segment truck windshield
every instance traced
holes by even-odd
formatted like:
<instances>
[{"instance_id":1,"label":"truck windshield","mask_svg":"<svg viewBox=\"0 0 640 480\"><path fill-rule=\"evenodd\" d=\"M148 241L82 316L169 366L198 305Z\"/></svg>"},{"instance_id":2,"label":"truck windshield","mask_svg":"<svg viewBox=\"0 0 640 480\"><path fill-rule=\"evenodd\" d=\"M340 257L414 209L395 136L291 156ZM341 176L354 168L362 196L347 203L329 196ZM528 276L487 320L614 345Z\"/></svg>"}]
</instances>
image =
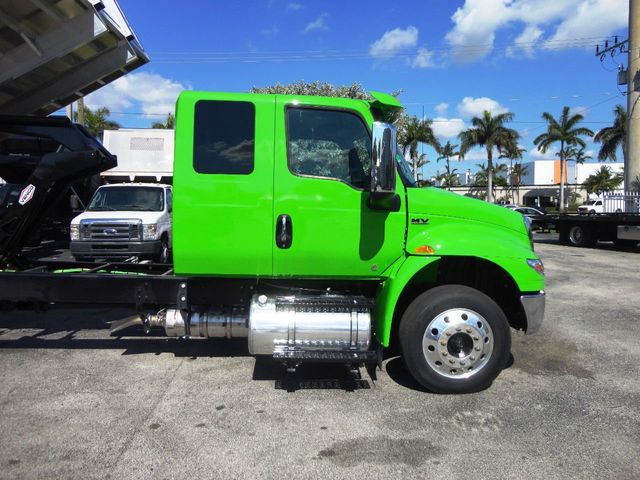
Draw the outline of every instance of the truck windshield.
<instances>
[{"instance_id":1,"label":"truck windshield","mask_svg":"<svg viewBox=\"0 0 640 480\"><path fill-rule=\"evenodd\" d=\"M162 211L164 207L163 189L152 187L102 187L97 190L90 203L86 211Z\"/></svg>"},{"instance_id":2,"label":"truck windshield","mask_svg":"<svg viewBox=\"0 0 640 480\"><path fill-rule=\"evenodd\" d=\"M400 174L402 181L405 187L417 187L417 186L414 180L413 175L411 168L406 160L399 152L396 156L396 161L398 166L398 170ZM399 146L397 150L400 150Z\"/></svg>"}]
</instances>

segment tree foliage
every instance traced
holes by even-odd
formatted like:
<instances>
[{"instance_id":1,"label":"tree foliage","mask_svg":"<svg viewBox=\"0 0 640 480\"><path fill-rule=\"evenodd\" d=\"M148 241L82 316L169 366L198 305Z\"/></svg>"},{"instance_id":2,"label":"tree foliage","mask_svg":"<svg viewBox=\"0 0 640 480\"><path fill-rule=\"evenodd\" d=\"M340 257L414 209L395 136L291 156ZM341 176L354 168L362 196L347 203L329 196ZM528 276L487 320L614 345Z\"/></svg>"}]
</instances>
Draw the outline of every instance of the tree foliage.
<instances>
[{"instance_id":1,"label":"tree foliage","mask_svg":"<svg viewBox=\"0 0 640 480\"><path fill-rule=\"evenodd\" d=\"M115 130L121 127L117 122L108 119L111 111L106 107L102 107L92 110L88 106L83 106L84 120L83 126L95 137L102 137L103 132L106 130ZM78 113L74 112L74 121L78 122Z\"/></svg>"},{"instance_id":2,"label":"tree foliage","mask_svg":"<svg viewBox=\"0 0 640 480\"><path fill-rule=\"evenodd\" d=\"M513 120L514 114L509 112L500 114L493 116L490 112L485 110L482 117L475 117L471 120L473 127L458 134L461 142L460 153L460 158L464 158L465 154L474 146L481 146L485 147L487 153L486 196L487 201L493 202L493 186L494 178L493 155L494 147L499 152L516 150L519 137L518 132L504 125Z\"/></svg>"},{"instance_id":3,"label":"tree foliage","mask_svg":"<svg viewBox=\"0 0 640 480\"><path fill-rule=\"evenodd\" d=\"M614 122L612 126L601 129L594 137L594 141L602 144L598 153L598 161L604 161L609 160L613 161L617 160L616 152L619 147L622 147L624 157L626 157L627 116L627 112L622 105L617 105L614 110Z\"/></svg>"},{"instance_id":4,"label":"tree foliage","mask_svg":"<svg viewBox=\"0 0 640 480\"><path fill-rule=\"evenodd\" d=\"M614 190L619 187L623 180L623 176L621 174L612 172L611 168L603 164L598 171L588 177L583 183L584 186L588 193L595 193L599 195L601 193Z\"/></svg>"},{"instance_id":5,"label":"tree foliage","mask_svg":"<svg viewBox=\"0 0 640 480\"><path fill-rule=\"evenodd\" d=\"M417 180L417 176L419 168L427 163L426 155L418 153L419 142L431 145L437 144L432 128L432 121L427 119L421 120L414 116L408 118L406 124L401 127L398 132L398 143L402 149L404 156L408 152L413 166L414 180Z\"/></svg>"},{"instance_id":6,"label":"tree foliage","mask_svg":"<svg viewBox=\"0 0 640 480\"><path fill-rule=\"evenodd\" d=\"M450 165L450 159L453 157L459 157L460 152L455 149L459 146L457 145L452 145L449 140L445 145L441 145L438 141L435 147L435 149L438 155L437 161L445 160L445 173L442 177L446 180L443 183L449 190L451 186L459 184L458 178L453 174L458 170L456 169L451 170Z\"/></svg>"},{"instance_id":7,"label":"tree foliage","mask_svg":"<svg viewBox=\"0 0 640 480\"><path fill-rule=\"evenodd\" d=\"M564 194L564 176L567 151L565 147L587 147L581 136L593 137L593 132L589 129L577 125L585 118L580 113L572 114L568 106L564 106L559 119L554 118L550 113L546 112L542 113L542 117L547 123L547 131L534 139L534 143L542 153L545 153L551 145L560 142L560 148L560 211L564 211L565 207Z\"/></svg>"},{"instance_id":8,"label":"tree foliage","mask_svg":"<svg viewBox=\"0 0 640 480\"><path fill-rule=\"evenodd\" d=\"M155 122L152 124L152 128L155 129L174 129L175 127L175 115L172 113L168 113L165 121L163 122Z\"/></svg>"}]
</instances>

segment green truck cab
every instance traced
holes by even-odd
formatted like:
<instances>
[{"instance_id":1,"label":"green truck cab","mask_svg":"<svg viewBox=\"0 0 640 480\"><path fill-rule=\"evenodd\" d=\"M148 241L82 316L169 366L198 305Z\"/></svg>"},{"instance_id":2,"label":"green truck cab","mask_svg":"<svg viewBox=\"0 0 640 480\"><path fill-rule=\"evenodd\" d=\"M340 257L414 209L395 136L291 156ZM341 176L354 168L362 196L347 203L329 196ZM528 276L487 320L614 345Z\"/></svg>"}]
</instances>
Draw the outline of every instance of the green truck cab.
<instances>
[{"instance_id":1,"label":"green truck cab","mask_svg":"<svg viewBox=\"0 0 640 480\"><path fill-rule=\"evenodd\" d=\"M539 329L544 315L544 268L534 251L527 220L517 212L434 188L417 188L397 148L394 127L380 121L388 110L401 107L395 98L373 92L374 101L321 97L201 92L182 92L177 103L174 171L173 250L175 275L191 278L208 277L254 281L256 286L250 305L232 307L245 313L216 320L204 307L186 320L173 313L153 320L177 335L185 333L182 323L190 323L190 335L214 336L212 325L225 329L227 336L248 336L250 353L297 361L330 358L331 351L357 363L360 354L385 347L398 347L411 374L425 387L436 392L468 392L486 388L505 366L510 353L510 327L532 333ZM261 286L273 286L272 293L261 294Z\"/></svg>"}]
</instances>

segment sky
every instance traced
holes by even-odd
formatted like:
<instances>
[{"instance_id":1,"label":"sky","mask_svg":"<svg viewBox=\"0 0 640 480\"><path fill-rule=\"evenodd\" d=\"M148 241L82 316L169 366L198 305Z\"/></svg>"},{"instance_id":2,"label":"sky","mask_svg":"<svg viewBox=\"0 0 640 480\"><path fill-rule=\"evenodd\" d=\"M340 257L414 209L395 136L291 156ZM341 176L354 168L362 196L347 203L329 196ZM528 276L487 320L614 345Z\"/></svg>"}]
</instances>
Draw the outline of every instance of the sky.
<instances>
[{"instance_id":1,"label":"sky","mask_svg":"<svg viewBox=\"0 0 640 480\"><path fill-rule=\"evenodd\" d=\"M244 92L255 86L317 80L338 85L360 82L366 89L387 92L401 91L399 98L409 114L432 119L434 132L442 142L457 143L456 135L470 125L470 119L488 109L493 113L511 112L516 116L510 126L521 133L521 148L526 149L524 161L556 157L557 148L541 154L532 143L535 137L546 130L541 115L545 110L558 118L564 105L585 116L584 126L596 131L612 123L615 104L626 105L625 88L617 86L617 65L627 65L626 54L618 54L601 59L595 56L595 45L615 36L627 39L628 0L418 0L321 2L305 0L264 0L233 2L194 0L119 0L120 6L150 59L150 63L87 97L89 107L107 106L121 127L147 127L173 110L178 93L185 89ZM460 172L477 170L476 164L486 160L486 152L473 150L456 167ZM430 162L422 169L425 178L445 170L432 148L422 146ZM591 156L596 157L597 145L587 142Z\"/></svg>"}]
</instances>

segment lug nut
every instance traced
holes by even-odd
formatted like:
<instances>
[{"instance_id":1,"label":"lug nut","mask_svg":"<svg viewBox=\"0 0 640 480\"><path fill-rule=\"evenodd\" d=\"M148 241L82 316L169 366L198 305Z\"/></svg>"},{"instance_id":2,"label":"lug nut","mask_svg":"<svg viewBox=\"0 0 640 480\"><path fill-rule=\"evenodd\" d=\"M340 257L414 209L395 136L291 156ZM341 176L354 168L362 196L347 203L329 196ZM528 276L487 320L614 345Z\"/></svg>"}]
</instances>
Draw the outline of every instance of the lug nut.
<instances>
[{"instance_id":1,"label":"lug nut","mask_svg":"<svg viewBox=\"0 0 640 480\"><path fill-rule=\"evenodd\" d=\"M479 339L479 337L477 336L473 336L473 340L476 341L480 340Z\"/></svg>"},{"instance_id":2,"label":"lug nut","mask_svg":"<svg viewBox=\"0 0 640 480\"><path fill-rule=\"evenodd\" d=\"M469 327L468 326L465 330L467 333L471 333L472 331L473 330Z\"/></svg>"},{"instance_id":3,"label":"lug nut","mask_svg":"<svg viewBox=\"0 0 640 480\"><path fill-rule=\"evenodd\" d=\"M475 361L475 357L473 356L471 356L470 359L471 361Z\"/></svg>"},{"instance_id":4,"label":"lug nut","mask_svg":"<svg viewBox=\"0 0 640 480\"><path fill-rule=\"evenodd\" d=\"M441 351L442 356L446 357L447 355L448 357L448 353L447 351L443 351L442 353Z\"/></svg>"},{"instance_id":5,"label":"lug nut","mask_svg":"<svg viewBox=\"0 0 640 480\"><path fill-rule=\"evenodd\" d=\"M457 327L456 330L457 332L461 332L462 330L462 328L461 327Z\"/></svg>"},{"instance_id":6,"label":"lug nut","mask_svg":"<svg viewBox=\"0 0 640 480\"><path fill-rule=\"evenodd\" d=\"M462 360L460 363L461 366L464 366L465 364L464 360L463 362Z\"/></svg>"},{"instance_id":7,"label":"lug nut","mask_svg":"<svg viewBox=\"0 0 640 480\"><path fill-rule=\"evenodd\" d=\"M453 359L449 359L449 363L452 364L456 363L455 362L455 360Z\"/></svg>"},{"instance_id":8,"label":"lug nut","mask_svg":"<svg viewBox=\"0 0 640 480\"><path fill-rule=\"evenodd\" d=\"M476 348L475 346L475 350L477 351L480 351L481 349L481 348L477 346Z\"/></svg>"},{"instance_id":9,"label":"lug nut","mask_svg":"<svg viewBox=\"0 0 640 480\"><path fill-rule=\"evenodd\" d=\"M446 337L447 336L451 336L451 332L447 332L449 331L445 332Z\"/></svg>"},{"instance_id":10,"label":"lug nut","mask_svg":"<svg viewBox=\"0 0 640 480\"><path fill-rule=\"evenodd\" d=\"M439 342L441 343L440 344L443 346L445 346L447 342L443 340Z\"/></svg>"}]
</instances>

